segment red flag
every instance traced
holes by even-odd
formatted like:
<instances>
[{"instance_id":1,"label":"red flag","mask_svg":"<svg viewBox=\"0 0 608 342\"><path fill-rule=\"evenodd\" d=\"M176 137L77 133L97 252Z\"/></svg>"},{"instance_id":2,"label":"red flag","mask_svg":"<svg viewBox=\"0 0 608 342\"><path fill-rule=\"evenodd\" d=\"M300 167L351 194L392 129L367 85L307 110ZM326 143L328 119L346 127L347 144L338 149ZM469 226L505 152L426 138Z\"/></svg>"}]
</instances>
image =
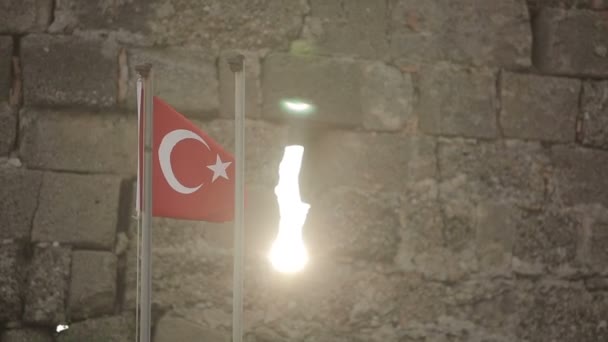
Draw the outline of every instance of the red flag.
<instances>
[{"instance_id":1,"label":"red flag","mask_svg":"<svg viewBox=\"0 0 608 342\"><path fill-rule=\"evenodd\" d=\"M232 221L234 213L234 157L204 132L159 98L153 97L153 145L152 149L153 169L152 178L153 196L152 203L152 216L215 222ZM140 136L144 134L140 127Z\"/></svg>"}]
</instances>

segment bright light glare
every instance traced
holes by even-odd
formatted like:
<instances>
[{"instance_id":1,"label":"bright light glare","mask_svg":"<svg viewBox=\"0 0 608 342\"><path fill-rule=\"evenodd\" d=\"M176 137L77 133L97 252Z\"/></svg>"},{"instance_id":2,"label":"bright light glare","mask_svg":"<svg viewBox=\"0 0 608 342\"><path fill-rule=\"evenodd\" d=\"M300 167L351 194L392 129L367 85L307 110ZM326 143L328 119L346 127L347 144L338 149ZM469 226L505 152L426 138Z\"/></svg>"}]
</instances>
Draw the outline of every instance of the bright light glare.
<instances>
[{"instance_id":1,"label":"bright light glare","mask_svg":"<svg viewBox=\"0 0 608 342\"><path fill-rule=\"evenodd\" d=\"M316 109L313 105L304 101L297 99L285 99L281 101L281 105L286 112L297 114L307 114L311 113Z\"/></svg>"},{"instance_id":2,"label":"bright light glare","mask_svg":"<svg viewBox=\"0 0 608 342\"><path fill-rule=\"evenodd\" d=\"M60 332L68 329L70 327L67 325L63 325L59 324L61 325L57 325L56 330L56 332Z\"/></svg>"},{"instance_id":3,"label":"bright light glare","mask_svg":"<svg viewBox=\"0 0 608 342\"><path fill-rule=\"evenodd\" d=\"M295 145L285 147L284 155L279 167L279 181L275 189L275 193L279 206L280 218L278 235L272 246L268 256L274 268L280 272L285 273L294 273L299 271L304 268L308 260L308 254L302 239L302 228L305 222L310 205L302 202L301 201L298 180L304 150L303 146Z\"/></svg>"}]
</instances>

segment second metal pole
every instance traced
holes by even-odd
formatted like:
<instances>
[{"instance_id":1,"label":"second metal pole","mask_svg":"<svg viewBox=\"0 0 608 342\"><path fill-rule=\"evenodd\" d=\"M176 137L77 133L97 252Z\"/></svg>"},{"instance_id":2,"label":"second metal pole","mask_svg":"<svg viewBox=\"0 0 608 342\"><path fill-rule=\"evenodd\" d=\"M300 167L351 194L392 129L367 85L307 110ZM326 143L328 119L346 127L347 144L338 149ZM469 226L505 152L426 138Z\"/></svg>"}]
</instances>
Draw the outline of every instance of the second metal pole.
<instances>
[{"instance_id":1,"label":"second metal pole","mask_svg":"<svg viewBox=\"0 0 608 342\"><path fill-rule=\"evenodd\" d=\"M233 252L234 258L233 281L233 325L232 342L242 342L243 338L243 320L244 248L244 184L245 162L244 144L245 132L245 110L244 106L245 98L244 59L243 55L238 55L229 59L230 68L235 75L235 187L235 200L234 204L235 208L234 223L234 248Z\"/></svg>"}]
</instances>

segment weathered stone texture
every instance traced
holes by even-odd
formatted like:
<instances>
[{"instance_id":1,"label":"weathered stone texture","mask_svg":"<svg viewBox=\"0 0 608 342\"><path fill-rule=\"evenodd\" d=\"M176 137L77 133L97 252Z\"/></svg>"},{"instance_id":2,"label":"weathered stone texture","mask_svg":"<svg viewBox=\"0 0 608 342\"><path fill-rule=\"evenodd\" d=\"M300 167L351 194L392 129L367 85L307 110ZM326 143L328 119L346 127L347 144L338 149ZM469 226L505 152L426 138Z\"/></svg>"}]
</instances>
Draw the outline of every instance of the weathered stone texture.
<instances>
[{"instance_id":1,"label":"weathered stone texture","mask_svg":"<svg viewBox=\"0 0 608 342\"><path fill-rule=\"evenodd\" d=\"M397 196L375 194L368 192L353 190L346 188L335 188L325 191L312 201L313 205L310 210L305 229L306 240L310 245L311 254L318 256L328 254L358 258L364 260L390 262L394 257L396 252L400 225L397 210L399 206L399 200Z\"/></svg>"},{"instance_id":2,"label":"weathered stone texture","mask_svg":"<svg viewBox=\"0 0 608 342\"><path fill-rule=\"evenodd\" d=\"M53 342L53 337L50 331L46 331L37 329L26 328L24 329L13 329L7 330L2 334L0 336L0 341L5 342Z\"/></svg>"},{"instance_id":3,"label":"weathered stone texture","mask_svg":"<svg viewBox=\"0 0 608 342\"><path fill-rule=\"evenodd\" d=\"M116 114L82 113L73 113L43 110L25 109L21 115L21 135L20 156L28 167L66 171L89 172L105 172L129 174L135 174L137 170L137 118L126 118Z\"/></svg>"},{"instance_id":4,"label":"weathered stone texture","mask_svg":"<svg viewBox=\"0 0 608 342\"><path fill-rule=\"evenodd\" d=\"M11 36L0 36L0 103L8 100L11 87L12 80L11 73L12 66L13 46L13 40ZM1 144L0 147L1 150Z\"/></svg>"},{"instance_id":5,"label":"weathered stone texture","mask_svg":"<svg viewBox=\"0 0 608 342\"><path fill-rule=\"evenodd\" d=\"M608 81L602 82L585 82L582 97L583 124L582 131L582 140L583 144L601 148L608 149Z\"/></svg>"},{"instance_id":6,"label":"weathered stone texture","mask_svg":"<svg viewBox=\"0 0 608 342\"><path fill-rule=\"evenodd\" d=\"M527 8L523 0L511 0L498 2L481 0L434 1L406 0L391 0L391 25L392 29L390 34L391 48L393 55L404 63L423 63L429 61L447 60L472 65L485 65L511 67L530 66L532 39Z\"/></svg>"},{"instance_id":7,"label":"weathered stone texture","mask_svg":"<svg viewBox=\"0 0 608 342\"><path fill-rule=\"evenodd\" d=\"M16 321L20 320L22 311L22 287L24 271L23 270L24 265L22 251L19 245L13 244L0 244L0 274L2 275L0 278L0 306L3 310L0 310L0 322L9 321Z\"/></svg>"},{"instance_id":8,"label":"weathered stone texture","mask_svg":"<svg viewBox=\"0 0 608 342\"><path fill-rule=\"evenodd\" d=\"M608 194L605 190L608 185L608 178L605 177L605 169L608 164L608 153L601 151L561 146L555 146L551 149L552 155L552 162L555 168L554 175L552 180L556 198L568 205L597 204L608 206Z\"/></svg>"},{"instance_id":9,"label":"weathered stone texture","mask_svg":"<svg viewBox=\"0 0 608 342\"><path fill-rule=\"evenodd\" d=\"M75 245L79 247L85 247L110 249L114 246L118 211L118 202L121 185L121 179L113 176L91 175L80 175L56 173L45 173L43 177L38 209L35 216L33 225L32 240L36 242L47 242L56 241ZM56 205L61 202L61 206Z\"/></svg>"},{"instance_id":10,"label":"weathered stone texture","mask_svg":"<svg viewBox=\"0 0 608 342\"><path fill-rule=\"evenodd\" d=\"M310 172L315 182L310 185L318 191L340 186L353 187L365 191L377 191L400 192L405 186L405 181L417 181L436 176L435 139L427 137L408 137L397 134L360 133L336 130L326 132L310 146L310 153L315 157L310 162L315 168Z\"/></svg>"},{"instance_id":11,"label":"weathered stone texture","mask_svg":"<svg viewBox=\"0 0 608 342\"><path fill-rule=\"evenodd\" d=\"M600 341L608 339L608 329L606 325L606 318L608 314L608 298L605 292L593 293L587 292L580 284L558 283L543 282L537 285L525 284L518 287L518 311L521 319L516 331L519 339L534 341Z\"/></svg>"},{"instance_id":12,"label":"weathered stone texture","mask_svg":"<svg viewBox=\"0 0 608 342\"><path fill-rule=\"evenodd\" d=\"M274 54L265 57L263 67L263 80L262 84L264 93L263 108L263 116L274 119L291 116L283 109L282 101L287 100L300 99L315 106L315 112L306 115L312 119L325 123L352 126L358 126L362 120L362 114L358 99L358 95L361 82L357 63L349 60L345 60L311 56L295 56L283 54ZM303 114L290 114L297 116Z\"/></svg>"},{"instance_id":13,"label":"weathered stone texture","mask_svg":"<svg viewBox=\"0 0 608 342\"><path fill-rule=\"evenodd\" d=\"M23 69L23 87L24 101L26 105L81 105L95 107L107 107L115 105L117 100L118 50L113 42L75 36L64 36L35 34L24 37L21 44L21 54Z\"/></svg>"},{"instance_id":14,"label":"weathered stone texture","mask_svg":"<svg viewBox=\"0 0 608 342\"><path fill-rule=\"evenodd\" d=\"M42 176L39 172L8 168L0 170L0 240L6 239L29 240L32 222L37 205Z\"/></svg>"},{"instance_id":15,"label":"weathered stone texture","mask_svg":"<svg viewBox=\"0 0 608 342\"><path fill-rule=\"evenodd\" d=\"M19 33L40 32L46 29L50 23L52 16L53 0L23 0L19 1L7 0L2 0L0 3L0 33Z\"/></svg>"},{"instance_id":16,"label":"weathered stone texture","mask_svg":"<svg viewBox=\"0 0 608 342\"><path fill-rule=\"evenodd\" d=\"M58 334L56 338L56 342L79 342L83 341L92 342L129 342L135 340L135 317L128 315L112 316L87 320L71 324L68 329Z\"/></svg>"},{"instance_id":17,"label":"weathered stone texture","mask_svg":"<svg viewBox=\"0 0 608 342\"><path fill-rule=\"evenodd\" d=\"M505 137L521 139L529 139L556 142L570 142L574 141L576 129L576 119L579 109L579 96L582 84L579 80L564 78L519 74L505 72L502 76L501 98L502 108L500 119L501 126Z\"/></svg>"},{"instance_id":18,"label":"weathered stone texture","mask_svg":"<svg viewBox=\"0 0 608 342\"><path fill-rule=\"evenodd\" d=\"M29 272L27 282L25 288L25 309L23 317L24 321L38 324L51 325L56 325L65 322L66 318L65 309L65 304L68 288L68 281L70 273L71 253L71 249L66 247L46 246L48 247L36 247L34 251L34 255L29 268Z\"/></svg>"},{"instance_id":19,"label":"weathered stone texture","mask_svg":"<svg viewBox=\"0 0 608 342\"><path fill-rule=\"evenodd\" d=\"M71 32L76 29L85 30L98 30L114 33L122 40L136 44L173 45L186 45L199 46L217 51L221 48L286 48L289 41L296 37L302 25L302 16L307 10L306 4L298 0L281 1L277 0L257 0L244 3L236 0L223 1L219 2L215 1L181 0L174 2L159 0L150 1L142 0L114 2L104 2L93 5L76 0L60 0L56 5L55 20L49 30L53 32Z\"/></svg>"},{"instance_id":20,"label":"weathered stone texture","mask_svg":"<svg viewBox=\"0 0 608 342\"><path fill-rule=\"evenodd\" d=\"M570 75L608 76L608 21L602 13L585 10L573 10L567 11L562 9L544 8L539 13L534 24L535 38L535 59L534 64L542 71L548 73Z\"/></svg>"},{"instance_id":21,"label":"weathered stone texture","mask_svg":"<svg viewBox=\"0 0 608 342\"><path fill-rule=\"evenodd\" d=\"M13 149L17 135L17 110L11 106L5 103L0 103L0 156L7 156Z\"/></svg>"},{"instance_id":22,"label":"weathered stone texture","mask_svg":"<svg viewBox=\"0 0 608 342\"><path fill-rule=\"evenodd\" d=\"M115 255L110 252L86 251L74 251L72 254L71 278L68 305L69 314L71 319L76 320L91 317L95 317L112 313L116 299L117 285L117 260Z\"/></svg>"},{"instance_id":23,"label":"weathered stone texture","mask_svg":"<svg viewBox=\"0 0 608 342\"><path fill-rule=\"evenodd\" d=\"M366 63L362 65L362 81L360 93L361 109L363 113L363 127L369 130L398 130L404 127L411 128L415 127L415 122L413 110L414 90L413 83L410 75L401 73L397 68L378 62L374 63Z\"/></svg>"},{"instance_id":24,"label":"weathered stone texture","mask_svg":"<svg viewBox=\"0 0 608 342\"><path fill-rule=\"evenodd\" d=\"M251 118L259 118L261 114L262 91L261 86L261 54L247 51L225 51L220 55L219 64L219 78L221 110L220 113L223 118L235 119L235 77L227 61L232 56L237 53L242 54L245 58L244 62L245 74L245 103L246 117Z\"/></svg>"},{"instance_id":25,"label":"weathered stone texture","mask_svg":"<svg viewBox=\"0 0 608 342\"><path fill-rule=\"evenodd\" d=\"M205 115L216 114L219 109L218 82L215 58L203 50L189 50L174 48L170 49L129 49L129 79L127 103L131 109L137 108L136 93L136 83L138 76L135 66L145 63L151 63L154 74L154 95L165 101L179 112L185 115L200 117Z\"/></svg>"},{"instance_id":26,"label":"weathered stone texture","mask_svg":"<svg viewBox=\"0 0 608 342\"><path fill-rule=\"evenodd\" d=\"M166 342L179 341L188 342L209 341L226 342L230 341L228 334L224 334L202 327L187 320L173 317L165 316L158 323L155 329L154 342Z\"/></svg>"},{"instance_id":27,"label":"weathered stone texture","mask_svg":"<svg viewBox=\"0 0 608 342\"><path fill-rule=\"evenodd\" d=\"M551 7L571 9L574 8L583 8L597 10L601 10L608 9L608 1L604 0L527 0L529 6L532 11L536 11L541 9L545 7Z\"/></svg>"},{"instance_id":28,"label":"weathered stone texture","mask_svg":"<svg viewBox=\"0 0 608 342\"><path fill-rule=\"evenodd\" d=\"M339 0L312 0L311 5L311 12L306 24L304 34L314 53L353 55L369 58L384 59L388 54L388 38L386 33L388 29L389 22L387 18L387 1L365 1L361 2L351 1L344 2Z\"/></svg>"},{"instance_id":29,"label":"weathered stone texture","mask_svg":"<svg viewBox=\"0 0 608 342\"><path fill-rule=\"evenodd\" d=\"M457 68L443 64L439 64L422 71L420 78L420 102L417 111L420 127L424 132L433 134L485 138L493 138L497 136L496 117L497 104L496 83L496 73L486 69L475 69L469 70Z\"/></svg>"}]
</instances>

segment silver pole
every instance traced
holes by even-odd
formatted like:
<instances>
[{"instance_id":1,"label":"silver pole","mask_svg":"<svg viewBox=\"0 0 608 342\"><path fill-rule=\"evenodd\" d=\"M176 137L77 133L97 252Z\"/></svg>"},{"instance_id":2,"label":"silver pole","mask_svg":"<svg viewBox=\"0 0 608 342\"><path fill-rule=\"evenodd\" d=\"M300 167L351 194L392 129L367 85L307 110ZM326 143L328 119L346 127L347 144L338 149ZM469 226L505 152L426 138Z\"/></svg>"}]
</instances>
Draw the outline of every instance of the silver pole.
<instances>
[{"instance_id":1,"label":"silver pole","mask_svg":"<svg viewBox=\"0 0 608 342\"><path fill-rule=\"evenodd\" d=\"M151 324L151 239L152 217L152 144L153 120L153 78L150 64L136 66L136 70L143 80L144 104L144 154L143 191L142 224L142 240L141 273L140 326L139 342L151 342Z\"/></svg>"},{"instance_id":2,"label":"silver pole","mask_svg":"<svg viewBox=\"0 0 608 342\"><path fill-rule=\"evenodd\" d=\"M228 60L231 70L235 75L235 166L236 170L235 181L235 204L234 231L234 248L233 252L234 258L233 281L233 327L232 342L242 342L243 338L243 288L244 240L244 185L245 163L244 149L245 127L245 110L244 106L245 98L244 59L243 55L237 55Z\"/></svg>"}]
</instances>

